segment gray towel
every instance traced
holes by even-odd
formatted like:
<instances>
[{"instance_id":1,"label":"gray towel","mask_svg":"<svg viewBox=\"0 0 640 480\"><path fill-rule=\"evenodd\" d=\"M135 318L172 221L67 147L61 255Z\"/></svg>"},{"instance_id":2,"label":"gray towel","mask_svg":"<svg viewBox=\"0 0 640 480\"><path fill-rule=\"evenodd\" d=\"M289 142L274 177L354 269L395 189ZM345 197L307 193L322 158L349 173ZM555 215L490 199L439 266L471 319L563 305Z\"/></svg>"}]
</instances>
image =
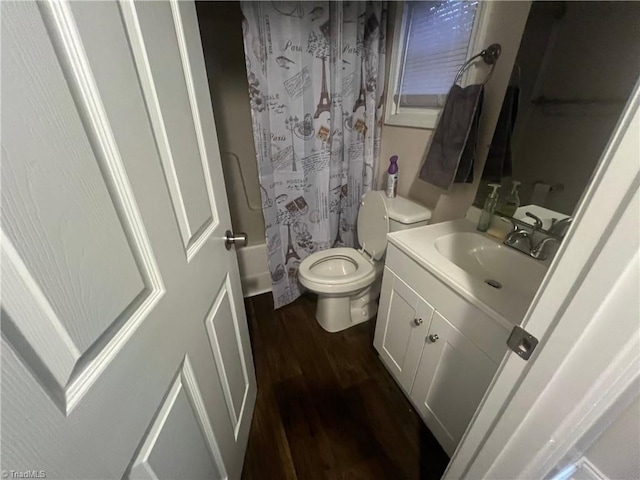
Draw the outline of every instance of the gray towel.
<instances>
[{"instance_id":1,"label":"gray towel","mask_svg":"<svg viewBox=\"0 0 640 480\"><path fill-rule=\"evenodd\" d=\"M425 155L419 178L431 184L447 190L454 183L472 182L477 136L477 128L482 107L483 91L483 85L471 85L464 88L454 84L449 93L431 144Z\"/></svg>"},{"instance_id":2,"label":"gray towel","mask_svg":"<svg viewBox=\"0 0 640 480\"><path fill-rule=\"evenodd\" d=\"M519 95L519 87L515 86L509 86L506 91L500 114L498 120L482 174L482 179L492 182L501 182L503 178L508 177L512 175L512 158L511 143L516 121L518 111Z\"/></svg>"}]
</instances>

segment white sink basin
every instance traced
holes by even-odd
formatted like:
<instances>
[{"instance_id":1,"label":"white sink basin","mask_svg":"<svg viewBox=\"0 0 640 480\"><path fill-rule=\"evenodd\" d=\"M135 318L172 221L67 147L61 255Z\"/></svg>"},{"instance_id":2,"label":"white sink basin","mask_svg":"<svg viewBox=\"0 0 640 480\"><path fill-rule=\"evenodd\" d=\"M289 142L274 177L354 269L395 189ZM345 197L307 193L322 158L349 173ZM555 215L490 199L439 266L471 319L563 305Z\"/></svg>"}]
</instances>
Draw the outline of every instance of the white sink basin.
<instances>
[{"instance_id":1,"label":"white sink basin","mask_svg":"<svg viewBox=\"0 0 640 480\"><path fill-rule=\"evenodd\" d=\"M434 243L437 251L443 256L466 272L496 289L503 289L526 296L533 297L541 282L546 272L545 266L539 262L480 234L468 232L455 232L438 237Z\"/></svg>"},{"instance_id":2,"label":"white sink basin","mask_svg":"<svg viewBox=\"0 0 640 480\"><path fill-rule=\"evenodd\" d=\"M462 219L392 233L388 235L389 242L398 248L459 294L507 326L517 324L521 322L547 271L548 263L537 260L504 245L499 241L477 232L474 224L468 220Z\"/></svg>"}]
</instances>

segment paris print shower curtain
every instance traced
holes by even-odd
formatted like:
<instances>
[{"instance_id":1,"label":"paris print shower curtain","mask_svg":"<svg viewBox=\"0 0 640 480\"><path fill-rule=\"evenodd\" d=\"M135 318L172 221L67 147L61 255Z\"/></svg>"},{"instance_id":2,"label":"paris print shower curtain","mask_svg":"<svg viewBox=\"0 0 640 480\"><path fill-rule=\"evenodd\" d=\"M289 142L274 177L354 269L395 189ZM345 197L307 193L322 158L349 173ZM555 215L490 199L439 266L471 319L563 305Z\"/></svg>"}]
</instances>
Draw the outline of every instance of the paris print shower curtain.
<instances>
[{"instance_id":1,"label":"paris print shower curtain","mask_svg":"<svg viewBox=\"0 0 640 480\"><path fill-rule=\"evenodd\" d=\"M376 175L381 131L385 57L386 7L385 2L308 2L242 1L244 41L254 137L257 154L269 265L276 309L294 300L302 293L296 274L301 261L313 252L340 246L356 246L356 220L361 196L373 187Z\"/></svg>"}]
</instances>

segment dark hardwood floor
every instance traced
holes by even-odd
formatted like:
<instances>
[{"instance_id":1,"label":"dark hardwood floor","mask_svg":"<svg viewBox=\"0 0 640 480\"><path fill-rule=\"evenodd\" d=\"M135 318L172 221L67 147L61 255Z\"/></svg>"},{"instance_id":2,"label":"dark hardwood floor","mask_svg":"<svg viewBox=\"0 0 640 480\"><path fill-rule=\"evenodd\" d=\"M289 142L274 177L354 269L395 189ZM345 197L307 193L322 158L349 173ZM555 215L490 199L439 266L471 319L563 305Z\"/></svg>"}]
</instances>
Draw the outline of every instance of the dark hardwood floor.
<instances>
[{"instance_id":1,"label":"dark hardwood floor","mask_svg":"<svg viewBox=\"0 0 640 480\"><path fill-rule=\"evenodd\" d=\"M306 295L287 307L274 311L270 293L245 300L257 377L258 393L243 471L243 479L300 479L439 479L447 466L448 458L381 363L372 344L375 320L332 334L325 332L315 320L315 296Z\"/></svg>"}]
</instances>

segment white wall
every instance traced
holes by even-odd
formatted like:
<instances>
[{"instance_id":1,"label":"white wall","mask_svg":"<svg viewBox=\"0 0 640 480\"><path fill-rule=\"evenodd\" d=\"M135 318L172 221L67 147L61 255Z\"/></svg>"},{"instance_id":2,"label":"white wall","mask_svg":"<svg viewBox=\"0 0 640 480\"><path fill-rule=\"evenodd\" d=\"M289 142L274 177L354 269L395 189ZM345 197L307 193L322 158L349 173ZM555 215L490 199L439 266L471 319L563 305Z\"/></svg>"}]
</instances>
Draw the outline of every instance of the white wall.
<instances>
[{"instance_id":1,"label":"white wall","mask_svg":"<svg viewBox=\"0 0 640 480\"><path fill-rule=\"evenodd\" d=\"M399 155L399 195L406 196L434 209L432 223L463 217L473 201L477 188L506 88L517 53L531 2L486 2L489 9L487 16L488 21L482 42L483 48L492 43L501 43L502 53L492 78L486 85L485 96L478 146L478 157L474 169L474 184L455 184L450 191L445 191L419 180L417 176L425 150L435 130L391 126L385 125L382 132L381 151L378 180L380 189L386 180L385 172L388 167L388 160L391 155ZM394 15L397 8L391 8L390 25L393 25ZM389 32L388 39L393 39L393 32ZM483 78L483 72L478 72L479 78ZM392 7L398 7L397 3L392 3Z\"/></svg>"},{"instance_id":2,"label":"white wall","mask_svg":"<svg viewBox=\"0 0 640 480\"><path fill-rule=\"evenodd\" d=\"M242 231L248 233L249 243L253 245L265 243L264 222L261 207L261 199L255 149L253 139L242 32L242 15L239 2L196 2L202 42L222 159L225 182L227 189L233 227L236 232Z\"/></svg>"}]
</instances>

